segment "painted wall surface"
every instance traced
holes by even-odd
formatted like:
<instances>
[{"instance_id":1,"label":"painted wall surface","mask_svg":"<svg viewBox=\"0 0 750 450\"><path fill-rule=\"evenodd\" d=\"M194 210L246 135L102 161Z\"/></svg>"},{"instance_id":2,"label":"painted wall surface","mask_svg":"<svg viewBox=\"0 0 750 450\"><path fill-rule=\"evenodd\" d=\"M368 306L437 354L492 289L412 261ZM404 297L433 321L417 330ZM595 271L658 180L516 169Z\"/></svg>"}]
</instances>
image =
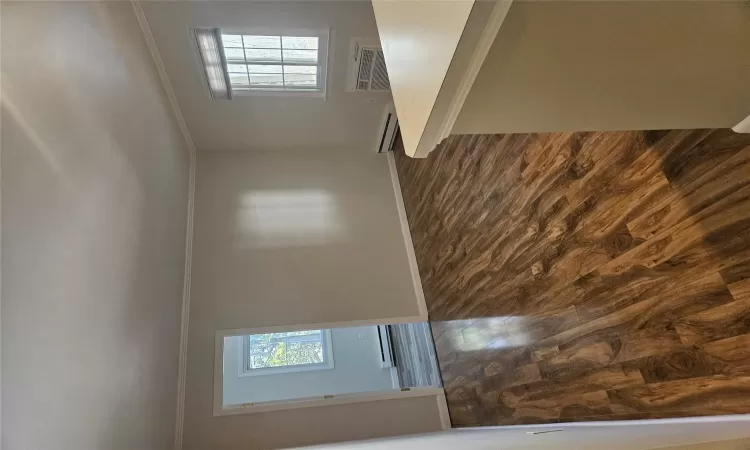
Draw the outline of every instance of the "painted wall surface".
<instances>
[{"instance_id":1,"label":"painted wall surface","mask_svg":"<svg viewBox=\"0 0 750 450\"><path fill-rule=\"evenodd\" d=\"M385 154L361 152L235 152L205 153L199 155L197 166L195 227L188 352L184 444L186 449L279 448L372 437L440 430L436 398L405 399L213 418L213 378L215 334L217 330L361 320L376 320L419 315ZM284 434L277 431L276 423L287 423Z\"/></svg>"},{"instance_id":2,"label":"painted wall surface","mask_svg":"<svg viewBox=\"0 0 750 450\"><path fill-rule=\"evenodd\" d=\"M641 1L585 2L572 1L540 2L517 1L513 3L452 130L453 134L656 129L731 128L750 114L750 64L737 55L750 55L750 5L741 1L699 2L645 2Z\"/></svg>"},{"instance_id":3,"label":"painted wall surface","mask_svg":"<svg viewBox=\"0 0 750 450\"><path fill-rule=\"evenodd\" d=\"M351 38L378 39L378 32L370 1L343 1L307 0L302 1L250 1L144 2L144 8L185 118L197 148L202 151L235 150L291 150L365 152L375 148L379 128L390 93L346 93L347 74L352 57ZM215 101L210 98L194 43L187 31L196 27L217 27L251 32L261 30L330 29L328 86L326 98L270 95L254 96L239 96L231 101Z\"/></svg>"},{"instance_id":4,"label":"painted wall surface","mask_svg":"<svg viewBox=\"0 0 750 450\"><path fill-rule=\"evenodd\" d=\"M2 100L2 450L62 450L167 449L173 446L187 209L188 155L130 2L2 2Z\"/></svg>"},{"instance_id":5,"label":"painted wall surface","mask_svg":"<svg viewBox=\"0 0 750 450\"><path fill-rule=\"evenodd\" d=\"M381 358L377 326L340 328L331 329L332 353L335 366L331 369L256 376L240 376L242 348L242 336L236 336L225 339L224 353L223 400L224 405L236 405L246 403L301 398L337 394L391 390L393 387L389 368L381 368Z\"/></svg>"}]
</instances>

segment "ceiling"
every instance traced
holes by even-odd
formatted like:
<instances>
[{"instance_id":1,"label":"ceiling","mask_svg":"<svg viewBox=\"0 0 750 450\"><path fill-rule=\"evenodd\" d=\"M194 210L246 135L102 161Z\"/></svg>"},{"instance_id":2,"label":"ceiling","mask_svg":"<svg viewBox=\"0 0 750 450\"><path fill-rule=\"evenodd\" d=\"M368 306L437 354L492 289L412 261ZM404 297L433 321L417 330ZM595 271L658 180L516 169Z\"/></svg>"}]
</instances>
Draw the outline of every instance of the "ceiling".
<instances>
[{"instance_id":1,"label":"ceiling","mask_svg":"<svg viewBox=\"0 0 750 450\"><path fill-rule=\"evenodd\" d=\"M390 93L345 93L351 38L377 38L376 23L370 2L309 1L279 2L142 2L143 8L189 131L198 151L308 149L313 150L374 151L378 128L386 105L391 99ZM330 28L331 37L329 51L328 85L326 98L286 96L243 96L230 100L211 100L190 31L194 27L310 29Z\"/></svg>"}]
</instances>

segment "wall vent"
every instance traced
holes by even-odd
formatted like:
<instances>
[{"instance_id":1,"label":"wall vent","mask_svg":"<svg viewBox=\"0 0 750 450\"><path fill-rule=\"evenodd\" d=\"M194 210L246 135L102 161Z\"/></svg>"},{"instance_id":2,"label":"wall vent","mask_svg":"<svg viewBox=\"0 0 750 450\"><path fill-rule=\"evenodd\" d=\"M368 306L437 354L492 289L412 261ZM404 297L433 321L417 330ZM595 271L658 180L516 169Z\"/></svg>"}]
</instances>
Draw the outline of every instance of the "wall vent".
<instances>
[{"instance_id":1,"label":"wall vent","mask_svg":"<svg viewBox=\"0 0 750 450\"><path fill-rule=\"evenodd\" d=\"M347 91L352 92L385 92L390 91L390 86L383 52L378 40L371 40L353 39L351 47L351 56L349 68Z\"/></svg>"}]
</instances>

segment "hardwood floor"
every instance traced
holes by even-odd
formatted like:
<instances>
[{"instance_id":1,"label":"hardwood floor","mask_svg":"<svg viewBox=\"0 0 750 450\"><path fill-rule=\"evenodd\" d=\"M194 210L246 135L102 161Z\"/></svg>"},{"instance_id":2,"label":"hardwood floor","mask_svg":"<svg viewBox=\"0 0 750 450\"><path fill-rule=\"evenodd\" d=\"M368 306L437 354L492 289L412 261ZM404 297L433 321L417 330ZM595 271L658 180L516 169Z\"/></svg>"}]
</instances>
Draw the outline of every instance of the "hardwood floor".
<instances>
[{"instance_id":1,"label":"hardwood floor","mask_svg":"<svg viewBox=\"0 0 750 450\"><path fill-rule=\"evenodd\" d=\"M395 156L453 425L463 426L674 417L739 413L750 413L750 137L725 130L668 131L452 136L426 159L410 159L397 149Z\"/></svg>"}]
</instances>

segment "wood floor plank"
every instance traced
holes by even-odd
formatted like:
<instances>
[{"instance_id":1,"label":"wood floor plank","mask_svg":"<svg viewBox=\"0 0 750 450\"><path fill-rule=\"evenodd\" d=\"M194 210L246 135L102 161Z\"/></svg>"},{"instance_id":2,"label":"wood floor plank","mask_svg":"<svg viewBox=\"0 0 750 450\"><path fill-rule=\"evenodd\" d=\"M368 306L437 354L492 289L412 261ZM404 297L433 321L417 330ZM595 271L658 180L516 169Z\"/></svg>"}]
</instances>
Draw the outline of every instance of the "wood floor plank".
<instances>
[{"instance_id":1,"label":"wood floor plank","mask_svg":"<svg viewBox=\"0 0 750 450\"><path fill-rule=\"evenodd\" d=\"M572 303L579 305L583 302L600 303L607 304L610 298L616 307L624 296L625 301L622 307L641 299L634 297L652 288L651 294L667 291L688 279L698 279L750 260L750 241L747 237L750 232L750 219L743 223L739 223L727 229L707 234L702 241L698 242L666 261L653 267L633 266L627 267L618 273L610 274L600 274L600 269L579 279L560 290L553 289L534 291L534 300L528 304L539 309L544 309L548 303L555 303L563 299L566 305ZM579 312L583 318L586 313Z\"/></svg>"},{"instance_id":2,"label":"wood floor plank","mask_svg":"<svg viewBox=\"0 0 750 450\"><path fill-rule=\"evenodd\" d=\"M532 347L531 353L533 362L539 362L548 359L557 355L560 353L559 347L555 343L547 343L539 344Z\"/></svg>"},{"instance_id":3,"label":"wood floor plank","mask_svg":"<svg viewBox=\"0 0 750 450\"><path fill-rule=\"evenodd\" d=\"M650 320L649 326L657 326L669 323L678 317L694 313L734 301L719 273L713 273L700 278L700 273L705 270L700 268L696 270L685 270L685 275L674 276L669 274L637 277L614 287L602 295L587 295L576 305L576 309L582 321L587 322L618 311L622 308L646 299L655 298L654 302L657 306L664 314L658 315L653 311L649 314ZM669 305L669 309L660 308L660 304Z\"/></svg>"},{"instance_id":4,"label":"wood floor plank","mask_svg":"<svg viewBox=\"0 0 750 450\"><path fill-rule=\"evenodd\" d=\"M660 382L690 378L717 375L730 372L731 368L729 364L714 357L704 350L689 347L685 347L671 353L666 352L656 354L630 362L631 367L638 367L646 383Z\"/></svg>"},{"instance_id":5,"label":"wood floor plank","mask_svg":"<svg viewBox=\"0 0 750 450\"><path fill-rule=\"evenodd\" d=\"M711 306L717 306L731 303L732 299L729 294L704 296L698 290L694 296L692 293L674 294L650 297L628 306L592 320L588 321L577 327L571 328L549 338L550 342L555 342L561 349L565 349L585 345L592 342L599 342L614 335L618 337L650 329L663 329L677 319L686 314L704 310ZM692 287L703 285L698 283Z\"/></svg>"},{"instance_id":6,"label":"wood floor plank","mask_svg":"<svg viewBox=\"0 0 750 450\"><path fill-rule=\"evenodd\" d=\"M743 371L750 368L750 334L744 334L732 337L709 342L703 345L702 349L705 353L714 357L726 363L731 364L731 370L735 371L739 370Z\"/></svg>"},{"instance_id":7,"label":"wood floor plank","mask_svg":"<svg viewBox=\"0 0 750 450\"><path fill-rule=\"evenodd\" d=\"M750 315L750 137L725 130L657 130L641 131L451 136L425 159L410 159L399 148L394 155L453 426L506 425L571 421L645 419L750 412Z\"/></svg>"},{"instance_id":8,"label":"wood floor plank","mask_svg":"<svg viewBox=\"0 0 750 450\"><path fill-rule=\"evenodd\" d=\"M603 414L612 414L613 412L610 400L605 390L580 394L564 395L538 400L520 403L514 408L513 415L514 419L529 418L554 419Z\"/></svg>"},{"instance_id":9,"label":"wood floor plank","mask_svg":"<svg viewBox=\"0 0 750 450\"><path fill-rule=\"evenodd\" d=\"M662 169L671 183L677 187L682 187L685 183L698 178L715 166L738 152L749 143L747 137L739 136L731 130L725 129L703 129L686 132L679 130L670 130L654 142L651 148L662 156Z\"/></svg>"},{"instance_id":10,"label":"wood floor plank","mask_svg":"<svg viewBox=\"0 0 750 450\"><path fill-rule=\"evenodd\" d=\"M521 337L525 340L536 342L567 329L574 327L580 324L578 315L574 306L571 306L553 315L544 315L540 317L518 316L511 317L505 321L508 335L511 339Z\"/></svg>"},{"instance_id":11,"label":"wood floor plank","mask_svg":"<svg viewBox=\"0 0 750 450\"><path fill-rule=\"evenodd\" d=\"M539 363L541 373L545 377L569 376L613 364L626 362L643 358L654 355L672 354L685 348L679 336L674 330L655 328L651 328L630 333L623 330L600 338L594 343L589 345L572 347L549 359Z\"/></svg>"},{"instance_id":12,"label":"wood floor plank","mask_svg":"<svg viewBox=\"0 0 750 450\"><path fill-rule=\"evenodd\" d=\"M686 347L682 342L679 335L675 330L666 327L664 328L648 328L636 331L622 331L620 339L623 344L616 355L615 362L625 362L652 356L657 355L668 355L682 350Z\"/></svg>"},{"instance_id":13,"label":"wood floor plank","mask_svg":"<svg viewBox=\"0 0 750 450\"><path fill-rule=\"evenodd\" d=\"M654 188L653 183L661 183L661 178L668 186L668 182L660 170L660 157L658 153L646 148L639 141L639 135L631 133L624 134L629 142L624 152L617 152L614 157L605 157L605 164L600 165L600 170L596 178L599 183L594 184L590 182L585 185L590 189L580 190L573 186L568 189L566 195L571 204L576 206L591 198L596 199L596 205L597 213L608 211L631 193L639 192L634 198L647 196ZM629 210L629 205L623 204L622 206ZM596 187L596 191L589 190ZM626 212L620 216L627 216Z\"/></svg>"},{"instance_id":14,"label":"wood floor plank","mask_svg":"<svg viewBox=\"0 0 750 450\"><path fill-rule=\"evenodd\" d=\"M646 213L629 222L627 226L634 237L647 239L691 216L730 193L749 184L750 180L747 176L750 172L750 145L740 150L720 164L706 166L707 171L700 177L686 182L680 189L675 189L652 209Z\"/></svg>"},{"instance_id":15,"label":"wood floor plank","mask_svg":"<svg viewBox=\"0 0 750 450\"><path fill-rule=\"evenodd\" d=\"M563 351L559 354L551 358L538 363L541 373L544 378L566 377L602 368L614 362L622 345L619 338L615 337L614 338L589 345L574 348Z\"/></svg>"},{"instance_id":16,"label":"wood floor plank","mask_svg":"<svg viewBox=\"0 0 750 450\"><path fill-rule=\"evenodd\" d=\"M684 343L688 345L699 345L709 342L750 332L750 303L742 301L736 301L718 307L680 318L675 323L676 329Z\"/></svg>"},{"instance_id":17,"label":"wood floor plank","mask_svg":"<svg viewBox=\"0 0 750 450\"><path fill-rule=\"evenodd\" d=\"M736 264L721 270L720 274L725 283L729 285L749 279L750 279L750 261L743 261L743 262Z\"/></svg>"},{"instance_id":18,"label":"wood floor plank","mask_svg":"<svg viewBox=\"0 0 750 450\"><path fill-rule=\"evenodd\" d=\"M740 263L726 268L720 272L723 279L727 285L729 290L736 300L750 301L750 261L744 261Z\"/></svg>"},{"instance_id":19,"label":"wood floor plank","mask_svg":"<svg viewBox=\"0 0 750 450\"><path fill-rule=\"evenodd\" d=\"M728 289L736 300L750 302L750 279L746 279L728 285Z\"/></svg>"},{"instance_id":20,"label":"wood floor plank","mask_svg":"<svg viewBox=\"0 0 750 450\"><path fill-rule=\"evenodd\" d=\"M638 133L620 132L612 133L590 133L581 138L581 148L571 169L576 178L569 185L566 195L573 206L577 206L596 194L636 160L649 148L644 136ZM602 152L602 148L619 149L615 152Z\"/></svg>"},{"instance_id":21,"label":"wood floor plank","mask_svg":"<svg viewBox=\"0 0 750 450\"><path fill-rule=\"evenodd\" d=\"M652 412L699 408L706 406L730 407L747 407L750 403L750 377L737 377L722 375L707 377L698 377L660 383L653 383L632 387L607 391L612 404L617 405L620 410L632 412Z\"/></svg>"},{"instance_id":22,"label":"wood floor plank","mask_svg":"<svg viewBox=\"0 0 750 450\"><path fill-rule=\"evenodd\" d=\"M578 372L571 376L550 375L544 376L542 381L525 384L505 389L500 394L502 400L506 405L515 406L521 402L534 401L558 396L621 388L644 384L645 382L639 368L631 365L619 364L615 364L582 372Z\"/></svg>"},{"instance_id":23,"label":"wood floor plank","mask_svg":"<svg viewBox=\"0 0 750 450\"><path fill-rule=\"evenodd\" d=\"M746 186L733 192L695 214L656 235L637 247L599 268L599 272L603 274L616 274L635 266L653 267L664 262L692 244L702 241L706 234L727 228L736 223L747 220L750 215L750 186Z\"/></svg>"},{"instance_id":24,"label":"wood floor plank","mask_svg":"<svg viewBox=\"0 0 750 450\"><path fill-rule=\"evenodd\" d=\"M493 367L491 363L485 369L486 378L481 381L480 386L483 391L496 391L517 385L521 385L535 382L541 380L541 375L537 363L532 363L510 370L503 370L499 367Z\"/></svg>"}]
</instances>

